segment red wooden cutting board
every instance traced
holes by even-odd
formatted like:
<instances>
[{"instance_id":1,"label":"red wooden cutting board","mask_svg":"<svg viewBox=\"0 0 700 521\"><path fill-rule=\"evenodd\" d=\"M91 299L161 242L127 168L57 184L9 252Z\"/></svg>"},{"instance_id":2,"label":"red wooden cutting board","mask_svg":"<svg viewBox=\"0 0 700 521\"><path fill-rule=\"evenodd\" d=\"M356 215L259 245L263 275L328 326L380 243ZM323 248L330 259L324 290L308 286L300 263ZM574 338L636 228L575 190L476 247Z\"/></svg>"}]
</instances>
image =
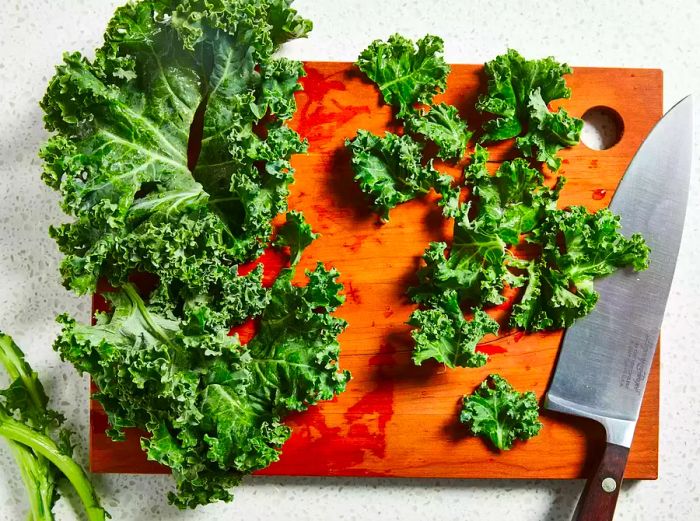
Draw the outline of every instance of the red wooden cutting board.
<instances>
[{"instance_id":1,"label":"red wooden cutting board","mask_svg":"<svg viewBox=\"0 0 700 521\"><path fill-rule=\"evenodd\" d=\"M488 339L479 348L491 354L491 360L484 368L450 370L434 362L416 368L410 360L412 342L405 322L414 307L403 295L412 282L423 250L431 240L449 240L450 229L431 198L411 202L392 210L390 223L379 225L354 182L343 142L361 127L376 133L397 129L390 108L382 104L375 86L366 82L350 63L309 62L298 101L299 109L291 125L310 140L309 154L293 159L297 172L289 207L303 211L321 237L304 254L301 268L313 266L318 259L339 269L348 302L337 312L350 323L340 339L342 347L341 365L354 374L346 393L305 413L291 415L287 420L294 434L284 447L281 460L259 474L361 476L499 478L574 478L587 476L603 440L603 432L596 424L542 411L544 427L539 436L499 455L478 438L471 437L457 419L460 400L490 373L501 373L519 390L532 390L542 398L550 380L562 333L556 332L522 335L503 326L499 337ZM577 117L593 106L607 106L618 112L625 127L620 142L606 151L595 151L582 144L561 153L565 161L560 173L569 178L559 205L584 204L592 211L607 205L633 154L662 113L662 74L660 70L579 68L567 79L574 96L561 104ZM126 442L111 442L104 434L107 419L95 401L91 406L90 460L92 472L161 472L165 469L146 460L138 445L139 431L129 431ZM659 356L656 352L626 473L627 478L656 478L658 462ZM473 108L477 95L486 86L481 65L454 65L445 95L437 98L457 106L474 129L481 123ZM510 143L491 148L494 163L512 155ZM280 261L273 254L264 260L272 276ZM498 318L506 318L508 304L491 312ZM457 175L460 171L437 163L437 167Z\"/></svg>"}]
</instances>

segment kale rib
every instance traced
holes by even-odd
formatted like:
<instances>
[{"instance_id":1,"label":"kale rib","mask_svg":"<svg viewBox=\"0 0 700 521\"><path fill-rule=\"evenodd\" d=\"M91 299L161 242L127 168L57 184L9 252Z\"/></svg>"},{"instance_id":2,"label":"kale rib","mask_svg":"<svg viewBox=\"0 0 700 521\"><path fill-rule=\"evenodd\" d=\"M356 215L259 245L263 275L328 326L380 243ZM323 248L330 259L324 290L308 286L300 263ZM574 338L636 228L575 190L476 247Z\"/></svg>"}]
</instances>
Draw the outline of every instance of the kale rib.
<instances>
[{"instance_id":1,"label":"kale rib","mask_svg":"<svg viewBox=\"0 0 700 521\"><path fill-rule=\"evenodd\" d=\"M69 456L62 454L55 442L47 436L38 432L15 420L8 415L6 411L0 408L0 435L10 440L27 447L48 460L66 477L75 489L83 504L90 521L102 521L106 520L106 514L100 505L91 483L81 467Z\"/></svg>"}]
</instances>

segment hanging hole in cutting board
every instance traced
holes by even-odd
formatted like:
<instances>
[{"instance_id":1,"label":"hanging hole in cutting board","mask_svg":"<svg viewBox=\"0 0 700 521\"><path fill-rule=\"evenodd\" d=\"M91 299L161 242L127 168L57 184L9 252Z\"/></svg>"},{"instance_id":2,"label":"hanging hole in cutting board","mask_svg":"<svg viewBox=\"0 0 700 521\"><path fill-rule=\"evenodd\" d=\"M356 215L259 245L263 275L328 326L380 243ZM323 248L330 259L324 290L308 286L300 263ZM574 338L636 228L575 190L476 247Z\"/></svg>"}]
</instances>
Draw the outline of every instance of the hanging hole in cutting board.
<instances>
[{"instance_id":1,"label":"hanging hole in cutting board","mask_svg":"<svg viewBox=\"0 0 700 521\"><path fill-rule=\"evenodd\" d=\"M611 108L606 106L597 106L589 109L584 113L583 117L584 125L581 136L582 142L589 148L595 150L606 150L613 147L621 140L624 130L624 124L622 118L618 112Z\"/></svg>"}]
</instances>

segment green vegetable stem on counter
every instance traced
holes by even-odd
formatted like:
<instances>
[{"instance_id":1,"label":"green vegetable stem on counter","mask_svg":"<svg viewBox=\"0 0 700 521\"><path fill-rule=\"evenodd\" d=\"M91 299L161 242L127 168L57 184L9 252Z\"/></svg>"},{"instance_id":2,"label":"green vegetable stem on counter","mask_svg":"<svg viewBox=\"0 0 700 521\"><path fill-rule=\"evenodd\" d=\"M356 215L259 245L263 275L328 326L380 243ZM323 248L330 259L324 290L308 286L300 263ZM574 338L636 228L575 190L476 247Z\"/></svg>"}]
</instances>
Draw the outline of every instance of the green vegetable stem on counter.
<instances>
[{"instance_id":1,"label":"green vegetable stem on counter","mask_svg":"<svg viewBox=\"0 0 700 521\"><path fill-rule=\"evenodd\" d=\"M0 332L0 361L10 379L10 387L0 390L0 436L6 440L16 461L29 498L30 509L28 519L32 521L50 521L54 519L52 509L59 496L57 485L59 479L65 478L75 490L89 521L104 521L108 515L100 505L99 500L85 472L72 458L73 449L70 432L61 426L64 420L61 414L48 408L48 398L37 375L26 361L24 354L10 336Z\"/></svg>"}]
</instances>

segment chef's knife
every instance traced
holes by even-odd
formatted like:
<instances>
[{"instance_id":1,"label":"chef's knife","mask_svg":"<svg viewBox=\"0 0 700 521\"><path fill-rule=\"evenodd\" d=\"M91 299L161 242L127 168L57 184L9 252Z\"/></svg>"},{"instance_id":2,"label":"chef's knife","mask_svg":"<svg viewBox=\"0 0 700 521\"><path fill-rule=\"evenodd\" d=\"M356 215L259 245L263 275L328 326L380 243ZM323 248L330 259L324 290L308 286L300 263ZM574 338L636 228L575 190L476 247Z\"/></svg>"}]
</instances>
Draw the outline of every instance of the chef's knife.
<instances>
[{"instance_id":1,"label":"chef's knife","mask_svg":"<svg viewBox=\"0 0 700 521\"><path fill-rule=\"evenodd\" d=\"M576 521L606 521L612 519L663 317L681 239L691 170L693 119L691 97L686 97L671 109L656 125L636 153L616 191L609 208L621 217L622 232L629 235L637 231L643 235L650 249L650 264L646 271L619 270L595 284L600 297L592 313L578 321L566 331L550 388L545 399L546 409L593 419L601 423L606 431L606 446L600 463L594 475L589 478L574 515Z\"/></svg>"}]
</instances>

